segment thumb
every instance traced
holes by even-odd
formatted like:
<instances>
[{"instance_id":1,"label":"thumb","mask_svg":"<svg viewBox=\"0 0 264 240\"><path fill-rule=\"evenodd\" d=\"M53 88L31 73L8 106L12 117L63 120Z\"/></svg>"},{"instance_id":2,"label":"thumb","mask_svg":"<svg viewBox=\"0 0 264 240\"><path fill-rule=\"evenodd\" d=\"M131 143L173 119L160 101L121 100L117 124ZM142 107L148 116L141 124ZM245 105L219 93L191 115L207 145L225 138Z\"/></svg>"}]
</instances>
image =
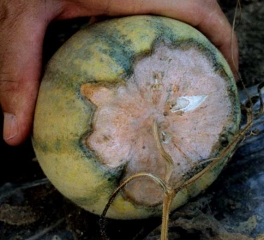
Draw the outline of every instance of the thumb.
<instances>
[{"instance_id":1,"label":"thumb","mask_svg":"<svg viewBox=\"0 0 264 240\"><path fill-rule=\"evenodd\" d=\"M4 8L0 11L0 33L1 31L0 45L0 102L4 117L4 124L3 137L6 142L11 145L16 145L23 142L30 132L32 124L34 110L39 84L39 79L41 74L42 50L42 46L45 32L48 22L48 18L40 16L45 14L40 12L41 8L33 5L27 4L23 7L13 6L18 1L6 1L6 8Z\"/></svg>"}]
</instances>

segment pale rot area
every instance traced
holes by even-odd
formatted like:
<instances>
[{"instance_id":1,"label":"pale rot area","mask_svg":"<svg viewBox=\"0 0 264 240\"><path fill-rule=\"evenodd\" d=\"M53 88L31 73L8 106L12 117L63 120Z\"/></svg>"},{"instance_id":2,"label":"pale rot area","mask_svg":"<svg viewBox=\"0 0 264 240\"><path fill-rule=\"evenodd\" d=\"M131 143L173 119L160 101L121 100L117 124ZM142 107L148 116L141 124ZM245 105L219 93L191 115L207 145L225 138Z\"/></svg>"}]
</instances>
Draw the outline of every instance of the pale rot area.
<instances>
[{"instance_id":1,"label":"pale rot area","mask_svg":"<svg viewBox=\"0 0 264 240\"><path fill-rule=\"evenodd\" d=\"M106 85L89 83L82 85L81 92L96 108L92 123L92 131L86 140L87 148L95 153L100 164L109 169L115 169L121 166L124 168L122 181L132 175L141 172L151 173L164 180L166 173L166 164L157 145L157 140L154 136L153 124L154 120L158 127L159 139L164 149L171 157L174 163L173 170L170 180L170 185L174 186L179 180L199 162L216 156L220 148L222 148L220 138L226 126L230 126L233 112L230 94L227 90L226 80L214 71L212 64L206 56L199 50L191 47L187 49L171 47L164 44L158 44L150 55L142 58L135 62L133 74L118 85ZM139 178L129 183L124 189L123 194L133 202L150 206L162 203L162 191L152 180L145 178Z\"/></svg>"}]
</instances>

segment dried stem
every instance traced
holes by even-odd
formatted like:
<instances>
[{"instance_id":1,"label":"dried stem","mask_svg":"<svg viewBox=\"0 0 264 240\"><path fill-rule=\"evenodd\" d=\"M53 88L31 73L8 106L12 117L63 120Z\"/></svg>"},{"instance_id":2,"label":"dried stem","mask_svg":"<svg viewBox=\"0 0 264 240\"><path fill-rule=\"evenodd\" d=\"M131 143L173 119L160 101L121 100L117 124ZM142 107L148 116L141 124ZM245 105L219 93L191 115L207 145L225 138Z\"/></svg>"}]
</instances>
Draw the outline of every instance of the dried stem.
<instances>
[{"instance_id":1,"label":"dried stem","mask_svg":"<svg viewBox=\"0 0 264 240\"><path fill-rule=\"evenodd\" d=\"M158 125L156 119L153 120L153 126L152 124L153 130L154 138L156 142L157 146L158 149L161 155L165 161L166 165L165 183L168 184L171 176L174 169L174 163L171 157L164 149L161 143L160 137L159 134Z\"/></svg>"},{"instance_id":2,"label":"dried stem","mask_svg":"<svg viewBox=\"0 0 264 240\"><path fill-rule=\"evenodd\" d=\"M101 236L102 240L103 240L107 239L105 231L105 217L109 208L117 195L124 186L136 178L143 177L147 177L151 179L161 187L165 194L165 195L169 195L170 194L170 190L166 184L159 178L149 173L139 173L131 176L118 186L118 187L111 196L102 213L99 221L101 233Z\"/></svg>"},{"instance_id":3,"label":"dried stem","mask_svg":"<svg viewBox=\"0 0 264 240\"><path fill-rule=\"evenodd\" d=\"M162 218L161 235L161 240L167 240L168 234L168 224L169 220L170 208L176 192L170 186L170 185L169 181L173 172L174 168L174 163L171 157L164 149L161 143L158 127L157 121L155 118L153 121L153 131L155 142L156 140L157 147L163 159L165 160L166 166L165 182L167 186L167 190L164 195L163 208Z\"/></svg>"},{"instance_id":4,"label":"dried stem","mask_svg":"<svg viewBox=\"0 0 264 240\"><path fill-rule=\"evenodd\" d=\"M167 240L168 236L168 229L169 217L171 205L176 193L173 188L169 187L168 188L168 192L164 194L163 209L162 218L161 235L161 240Z\"/></svg>"}]
</instances>

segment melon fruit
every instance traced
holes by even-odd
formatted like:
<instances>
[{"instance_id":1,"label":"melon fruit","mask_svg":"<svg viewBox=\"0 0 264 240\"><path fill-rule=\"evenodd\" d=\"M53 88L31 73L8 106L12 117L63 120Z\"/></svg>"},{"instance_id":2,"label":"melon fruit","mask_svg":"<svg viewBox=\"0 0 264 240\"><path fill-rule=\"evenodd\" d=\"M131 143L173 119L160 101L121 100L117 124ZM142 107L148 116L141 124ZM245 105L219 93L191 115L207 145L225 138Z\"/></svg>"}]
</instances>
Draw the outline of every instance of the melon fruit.
<instances>
[{"instance_id":1,"label":"melon fruit","mask_svg":"<svg viewBox=\"0 0 264 240\"><path fill-rule=\"evenodd\" d=\"M111 195L124 180L137 173L150 173L165 181L166 175L166 164L158 147L153 131L153 122L156 123L161 146L174 162L168 184L173 187L179 187L179 182L191 180L211 162L206 159L217 158L233 140L239 130L240 116L240 107L235 80L227 63L219 51L198 31L185 23L159 16L132 16L109 20L85 27L69 39L55 54L47 65L41 84L36 106L32 141L36 155L41 167L54 186L66 197L83 208L95 214L101 214ZM106 217L118 219L135 219L161 215L162 210L163 192L157 184L148 178L136 178L125 186L111 205ZM171 208L176 209L207 188L219 175L236 146L232 146L221 160L193 182L180 189L175 196Z\"/></svg>"}]
</instances>

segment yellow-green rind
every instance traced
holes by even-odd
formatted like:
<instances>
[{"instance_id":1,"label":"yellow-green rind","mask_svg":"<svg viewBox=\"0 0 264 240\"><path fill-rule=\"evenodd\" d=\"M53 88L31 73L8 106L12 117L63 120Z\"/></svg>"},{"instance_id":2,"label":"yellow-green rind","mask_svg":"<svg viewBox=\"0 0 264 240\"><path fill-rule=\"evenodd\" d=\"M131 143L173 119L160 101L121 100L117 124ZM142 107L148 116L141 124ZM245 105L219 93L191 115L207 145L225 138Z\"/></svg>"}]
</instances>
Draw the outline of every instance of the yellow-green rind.
<instances>
[{"instance_id":1,"label":"yellow-green rind","mask_svg":"<svg viewBox=\"0 0 264 240\"><path fill-rule=\"evenodd\" d=\"M95 107L79 93L81 85L85 83L103 83L114 84L124 82L133 71L133 64L138 58L151 54L154 45L162 41L174 47L185 47L189 44L195 46L212 61L216 71L227 79L229 92L234 102L234 113L233 123L227 127L230 132L230 139L238 131L240 119L239 103L234 79L229 67L222 55L216 49L203 35L193 28L181 22L167 18L152 16L134 16L98 23L83 29L76 34L59 49L48 64L40 89L35 114L33 136L32 140L36 155L44 172L58 190L65 196L80 206L96 214L101 214L110 196L119 184L118 180L122 172L122 168L111 170L107 169L96 161L94 153L84 146L83 139L91 131L90 126ZM162 206L151 207L143 206L138 206L124 199L122 195L118 195L109 210L107 217L122 219L144 218L161 214ZM208 187L218 176L228 158L225 158L193 184L181 190L176 196L172 204L174 209L182 205Z\"/></svg>"}]
</instances>

